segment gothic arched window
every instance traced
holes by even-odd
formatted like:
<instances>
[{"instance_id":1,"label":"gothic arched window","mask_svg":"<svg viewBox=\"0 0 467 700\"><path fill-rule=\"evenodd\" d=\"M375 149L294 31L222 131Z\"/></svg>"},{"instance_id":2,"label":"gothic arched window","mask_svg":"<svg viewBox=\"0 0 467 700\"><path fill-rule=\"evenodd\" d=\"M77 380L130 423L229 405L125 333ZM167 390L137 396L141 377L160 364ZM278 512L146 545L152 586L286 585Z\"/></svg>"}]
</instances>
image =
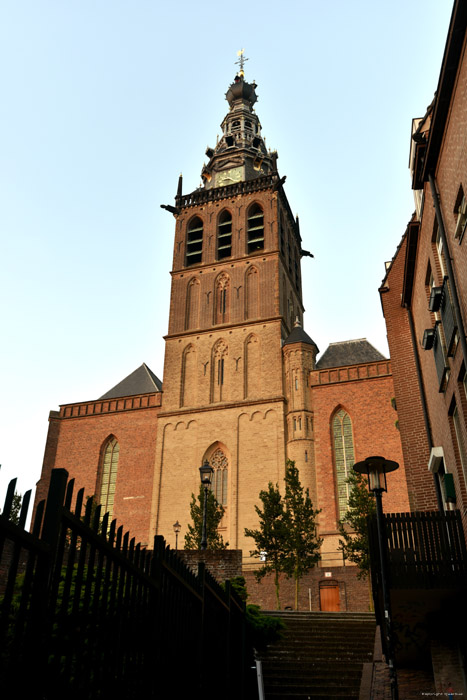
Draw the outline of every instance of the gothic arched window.
<instances>
[{"instance_id":1,"label":"gothic arched window","mask_svg":"<svg viewBox=\"0 0 467 700\"><path fill-rule=\"evenodd\" d=\"M182 366L181 389L180 406L192 406L196 404L197 392L197 372L196 351L193 345L191 343L184 351L182 357Z\"/></svg>"},{"instance_id":2,"label":"gothic arched window","mask_svg":"<svg viewBox=\"0 0 467 700\"><path fill-rule=\"evenodd\" d=\"M246 339L244 357L245 386L244 393L245 398L258 396L260 394L261 386L261 356L259 339L256 335L252 334Z\"/></svg>"},{"instance_id":3,"label":"gothic arched window","mask_svg":"<svg viewBox=\"0 0 467 700\"><path fill-rule=\"evenodd\" d=\"M219 217L218 225L217 256L219 260L231 256L232 244L232 215L228 210L224 210Z\"/></svg>"},{"instance_id":4,"label":"gothic arched window","mask_svg":"<svg viewBox=\"0 0 467 700\"><path fill-rule=\"evenodd\" d=\"M246 276L246 292L245 296L246 308L246 319L258 318L259 314L259 276L257 268L250 266L247 271Z\"/></svg>"},{"instance_id":5,"label":"gothic arched window","mask_svg":"<svg viewBox=\"0 0 467 700\"><path fill-rule=\"evenodd\" d=\"M230 277L223 271L216 280L215 289L214 323L218 324L230 322Z\"/></svg>"},{"instance_id":6,"label":"gothic arched window","mask_svg":"<svg viewBox=\"0 0 467 700\"><path fill-rule=\"evenodd\" d=\"M102 507L102 514L109 513L110 519L112 519L119 457L119 444L115 437L111 436L108 440L103 451L100 471L101 473L99 493L99 502Z\"/></svg>"},{"instance_id":7,"label":"gothic arched window","mask_svg":"<svg viewBox=\"0 0 467 700\"><path fill-rule=\"evenodd\" d=\"M340 520L345 516L348 506L348 500L350 493L350 488L346 481L351 469L355 462L353 434L350 416L343 409L339 409L335 415L332 422L332 430L334 453L337 486L338 508L338 516Z\"/></svg>"},{"instance_id":8,"label":"gothic arched window","mask_svg":"<svg viewBox=\"0 0 467 700\"><path fill-rule=\"evenodd\" d=\"M212 351L211 372L211 401L214 402L225 400L227 393L227 382L226 363L228 352L228 348L223 339L219 339L215 344Z\"/></svg>"},{"instance_id":9,"label":"gothic arched window","mask_svg":"<svg viewBox=\"0 0 467 700\"><path fill-rule=\"evenodd\" d=\"M200 297L200 282L196 277L190 280L187 288L186 311L186 319L185 328L187 329L199 327Z\"/></svg>"},{"instance_id":10,"label":"gothic arched window","mask_svg":"<svg viewBox=\"0 0 467 700\"><path fill-rule=\"evenodd\" d=\"M262 207L259 204L255 203L248 209L247 222L247 233L248 253L250 253L264 249L264 215Z\"/></svg>"},{"instance_id":11,"label":"gothic arched window","mask_svg":"<svg viewBox=\"0 0 467 700\"><path fill-rule=\"evenodd\" d=\"M217 448L210 457L209 462L214 471L211 488L217 501L225 507L227 504L228 480L228 460L223 451L219 448Z\"/></svg>"},{"instance_id":12,"label":"gothic arched window","mask_svg":"<svg viewBox=\"0 0 467 700\"><path fill-rule=\"evenodd\" d=\"M187 229L186 260L186 266L201 263L202 259L203 233L203 222L200 217L194 217L189 223Z\"/></svg>"}]
</instances>

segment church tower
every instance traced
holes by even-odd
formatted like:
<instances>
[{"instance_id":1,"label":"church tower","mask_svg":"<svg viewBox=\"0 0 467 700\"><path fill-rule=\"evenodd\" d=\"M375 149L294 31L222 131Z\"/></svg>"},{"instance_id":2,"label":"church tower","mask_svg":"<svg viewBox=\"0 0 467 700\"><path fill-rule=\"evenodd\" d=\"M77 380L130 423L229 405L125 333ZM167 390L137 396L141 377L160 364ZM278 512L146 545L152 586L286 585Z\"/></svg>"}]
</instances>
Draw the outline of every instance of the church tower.
<instances>
[{"instance_id":1,"label":"church tower","mask_svg":"<svg viewBox=\"0 0 467 700\"><path fill-rule=\"evenodd\" d=\"M183 194L181 176L174 206L165 206L175 217L175 232L169 324L165 355L163 403L158 418L156 466L151 529L171 541L173 521L188 522L191 494L199 492L199 467L207 458L215 470L213 490L226 510L220 530L230 547L248 552L252 543L244 538L244 527L256 527L255 505L269 481L282 485L287 457L297 458L303 482L315 493L312 470L312 410L310 404L309 375L314 366L317 348L302 328L303 312L300 261L303 254L298 221L292 214L277 168L277 153L267 150L261 131L261 125L254 109L257 85L244 80L242 57L241 69L225 95L230 108L222 123L222 136L215 147L206 149L207 161L202 170L203 186L188 194Z\"/></svg>"}]
</instances>

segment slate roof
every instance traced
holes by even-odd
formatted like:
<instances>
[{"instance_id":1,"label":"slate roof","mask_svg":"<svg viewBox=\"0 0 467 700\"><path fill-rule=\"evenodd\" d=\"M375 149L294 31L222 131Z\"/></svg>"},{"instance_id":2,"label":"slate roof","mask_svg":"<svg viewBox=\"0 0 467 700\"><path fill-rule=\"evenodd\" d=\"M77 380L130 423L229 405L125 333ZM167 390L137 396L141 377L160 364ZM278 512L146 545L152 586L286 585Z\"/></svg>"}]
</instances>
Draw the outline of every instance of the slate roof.
<instances>
[{"instance_id":1,"label":"slate roof","mask_svg":"<svg viewBox=\"0 0 467 700\"><path fill-rule=\"evenodd\" d=\"M162 384L158 378L144 362L142 365L115 386L99 398L106 399L119 398L125 396L132 396L142 394L158 392L162 390Z\"/></svg>"},{"instance_id":2,"label":"slate roof","mask_svg":"<svg viewBox=\"0 0 467 700\"><path fill-rule=\"evenodd\" d=\"M316 364L316 368L319 369L360 364L370 362L385 360L386 358L364 338L360 339L331 343Z\"/></svg>"},{"instance_id":3,"label":"slate roof","mask_svg":"<svg viewBox=\"0 0 467 700\"><path fill-rule=\"evenodd\" d=\"M309 344L315 346L318 353L319 351L316 344L304 330L297 320L294 327L289 335L283 344L286 345L300 342Z\"/></svg>"}]
</instances>

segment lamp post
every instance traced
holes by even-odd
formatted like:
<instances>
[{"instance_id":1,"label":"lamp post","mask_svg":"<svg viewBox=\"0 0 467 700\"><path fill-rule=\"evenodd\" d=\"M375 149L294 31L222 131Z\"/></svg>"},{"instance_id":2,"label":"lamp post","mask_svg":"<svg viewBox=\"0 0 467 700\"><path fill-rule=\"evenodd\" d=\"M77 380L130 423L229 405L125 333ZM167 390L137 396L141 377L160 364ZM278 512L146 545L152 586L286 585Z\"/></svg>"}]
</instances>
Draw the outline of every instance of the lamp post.
<instances>
[{"instance_id":1,"label":"lamp post","mask_svg":"<svg viewBox=\"0 0 467 700\"><path fill-rule=\"evenodd\" d=\"M382 503L382 492L387 490L386 474L399 469L399 465L396 461L387 460L380 456L373 456L353 465L354 471L368 476L368 490L375 495L378 538L381 573L381 581L383 597L388 658L388 663L390 675L391 695L392 700L398 700L398 686L394 655L392 632L392 624L387 565L387 542L384 534L384 523Z\"/></svg>"},{"instance_id":2,"label":"lamp post","mask_svg":"<svg viewBox=\"0 0 467 700\"><path fill-rule=\"evenodd\" d=\"M208 491L212 481L213 469L206 459L203 465L199 468L201 481L204 488L203 520L202 529L202 535L200 549L205 551L207 548L207 529L206 525L207 515L207 505Z\"/></svg>"},{"instance_id":3,"label":"lamp post","mask_svg":"<svg viewBox=\"0 0 467 700\"><path fill-rule=\"evenodd\" d=\"M181 530L181 525L178 520L174 523L173 528L175 535L176 540L175 543L175 550L179 549L178 548L178 536Z\"/></svg>"}]
</instances>

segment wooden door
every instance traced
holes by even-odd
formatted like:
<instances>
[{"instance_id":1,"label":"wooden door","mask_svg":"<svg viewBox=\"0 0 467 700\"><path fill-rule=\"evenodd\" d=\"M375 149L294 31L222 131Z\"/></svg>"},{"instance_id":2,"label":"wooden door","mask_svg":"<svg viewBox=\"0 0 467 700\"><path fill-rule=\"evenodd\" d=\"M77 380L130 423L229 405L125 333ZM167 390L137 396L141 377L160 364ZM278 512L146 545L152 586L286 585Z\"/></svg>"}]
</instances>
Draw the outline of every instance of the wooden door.
<instances>
[{"instance_id":1,"label":"wooden door","mask_svg":"<svg viewBox=\"0 0 467 700\"><path fill-rule=\"evenodd\" d=\"M336 612L340 610L339 588L338 584L331 584L333 585L320 586L320 611L334 611Z\"/></svg>"}]
</instances>

